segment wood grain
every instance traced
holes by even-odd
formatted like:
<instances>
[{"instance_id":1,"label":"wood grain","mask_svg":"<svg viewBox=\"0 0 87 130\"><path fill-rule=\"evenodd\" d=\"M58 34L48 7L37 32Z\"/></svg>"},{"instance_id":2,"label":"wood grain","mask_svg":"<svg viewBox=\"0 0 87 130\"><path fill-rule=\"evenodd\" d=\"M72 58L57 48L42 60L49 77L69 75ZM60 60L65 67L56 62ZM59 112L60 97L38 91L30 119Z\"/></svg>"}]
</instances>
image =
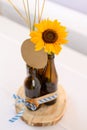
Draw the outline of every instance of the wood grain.
<instances>
[{"instance_id":1,"label":"wood grain","mask_svg":"<svg viewBox=\"0 0 87 130\"><path fill-rule=\"evenodd\" d=\"M28 124L28 125L35 126L47 126L56 124L63 116L65 111L66 101L66 94L62 86L60 84L58 87L58 95L57 102L55 104L48 106L44 104L40 106L40 108L36 111L32 111L28 109L25 107L25 111L23 115L22 120ZM24 87L21 87L18 91L18 95L23 98L25 98L24 89ZM19 105L15 106L16 107L16 111L17 113L25 106L22 104L17 104Z\"/></svg>"}]
</instances>

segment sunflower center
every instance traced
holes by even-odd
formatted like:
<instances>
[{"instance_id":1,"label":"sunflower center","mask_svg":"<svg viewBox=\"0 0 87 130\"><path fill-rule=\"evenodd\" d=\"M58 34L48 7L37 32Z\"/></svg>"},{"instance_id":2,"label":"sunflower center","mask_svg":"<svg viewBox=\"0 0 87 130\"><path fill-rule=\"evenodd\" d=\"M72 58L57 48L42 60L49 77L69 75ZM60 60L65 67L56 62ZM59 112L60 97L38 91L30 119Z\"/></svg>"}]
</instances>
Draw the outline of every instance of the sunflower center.
<instances>
[{"instance_id":1,"label":"sunflower center","mask_svg":"<svg viewBox=\"0 0 87 130\"><path fill-rule=\"evenodd\" d=\"M53 30L51 29L47 29L49 30L45 30L42 34L42 37L45 42L51 44L49 43L54 43L58 38L58 37L57 33Z\"/></svg>"}]
</instances>

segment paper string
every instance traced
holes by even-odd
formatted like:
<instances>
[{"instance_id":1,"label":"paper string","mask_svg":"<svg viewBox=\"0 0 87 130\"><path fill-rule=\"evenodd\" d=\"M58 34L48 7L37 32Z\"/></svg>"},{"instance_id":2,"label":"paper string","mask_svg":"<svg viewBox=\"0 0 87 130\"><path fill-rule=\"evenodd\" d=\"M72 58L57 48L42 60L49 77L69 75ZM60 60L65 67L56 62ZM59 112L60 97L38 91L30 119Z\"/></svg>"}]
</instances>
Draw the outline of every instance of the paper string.
<instances>
[{"instance_id":1,"label":"paper string","mask_svg":"<svg viewBox=\"0 0 87 130\"><path fill-rule=\"evenodd\" d=\"M13 97L16 101L15 105L22 103L25 105L23 106L26 106L33 111L34 111L38 108L37 107L35 104L28 102L26 102L26 99L24 99L17 95L13 94ZM47 97L44 98L44 95L43 98L44 99L39 99L38 101L39 105L53 100L57 98L58 94L56 93L54 93L54 95ZM9 121L12 123L16 121L23 116L23 115L25 111L25 107L22 108L22 109L16 116L12 117ZM38 99L38 98L37 97L37 99Z\"/></svg>"},{"instance_id":2,"label":"paper string","mask_svg":"<svg viewBox=\"0 0 87 130\"><path fill-rule=\"evenodd\" d=\"M11 123L15 122L17 120L21 117L22 117L25 110L24 107L18 114L9 120Z\"/></svg>"},{"instance_id":3,"label":"paper string","mask_svg":"<svg viewBox=\"0 0 87 130\"><path fill-rule=\"evenodd\" d=\"M40 100L38 100L39 104L43 104L44 103L49 102L57 98L58 94L57 93L52 96L44 98Z\"/></svg>"}]
</instances>

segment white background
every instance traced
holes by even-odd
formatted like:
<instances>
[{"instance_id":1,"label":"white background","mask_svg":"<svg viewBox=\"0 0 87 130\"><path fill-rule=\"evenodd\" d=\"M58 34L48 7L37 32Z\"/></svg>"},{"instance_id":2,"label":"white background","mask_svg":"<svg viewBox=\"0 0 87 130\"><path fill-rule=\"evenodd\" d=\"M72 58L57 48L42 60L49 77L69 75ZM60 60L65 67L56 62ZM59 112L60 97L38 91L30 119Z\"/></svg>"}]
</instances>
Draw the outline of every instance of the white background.
<instances>
[{"instance_id":1,"label":"white background","mask_svg":"<svg viewBox=\"0 0 87 130\"><path fill-rule=\"evenodd\" d=\"M79 11L87 14L87 0L50 0L54 2L58 2L58 3L68 7Z\"/></svg>"}]
</instances>

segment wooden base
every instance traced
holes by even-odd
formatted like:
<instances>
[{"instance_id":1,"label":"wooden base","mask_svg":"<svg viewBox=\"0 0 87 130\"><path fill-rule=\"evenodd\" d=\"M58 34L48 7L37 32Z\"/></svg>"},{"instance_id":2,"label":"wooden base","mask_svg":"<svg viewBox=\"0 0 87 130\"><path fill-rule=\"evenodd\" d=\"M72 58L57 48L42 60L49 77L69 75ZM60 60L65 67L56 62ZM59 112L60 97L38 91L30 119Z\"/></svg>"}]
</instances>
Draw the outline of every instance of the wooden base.
<instances>
[{"instance_id":1,"label":"wooden base","mask_svg":"<svg viewBox=\"0 0 87 130\"><path fill-rule=\"evenodd\" d=\"M56 103L52 105L48 106L44 104L40 106L40 108L36 111L32 111L28 109L25 107L25 111L22 117L22 120L28 124L28 125L35 126L47 126L56 124L63 116L64 114L66 103L66 94L63 88L59 85L58 88L58 98ZM25 98L24 89L22 86L18 91L18 95L23 98ZM17 104L19 105L15 106L16 107L16 111L17 113L25 106L22 104Z\"/></svg>"}]
</instances>

